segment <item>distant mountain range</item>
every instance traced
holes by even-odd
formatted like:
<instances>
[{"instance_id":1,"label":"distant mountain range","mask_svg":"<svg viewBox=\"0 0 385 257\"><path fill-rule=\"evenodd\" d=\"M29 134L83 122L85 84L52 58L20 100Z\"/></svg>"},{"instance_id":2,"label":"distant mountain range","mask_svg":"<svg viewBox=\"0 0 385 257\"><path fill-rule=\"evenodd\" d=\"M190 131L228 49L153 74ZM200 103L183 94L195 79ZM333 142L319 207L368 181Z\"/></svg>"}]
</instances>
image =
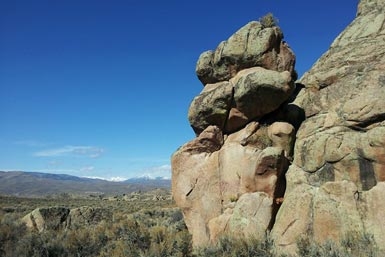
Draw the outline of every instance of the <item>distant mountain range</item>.
<instances>
[{"instance_id":1,"label":"distant mountain range","mask_svg":"<svg viewBox=\"0 0 385 257\"><path fill-rule=\"evenodd\" d=\"M162 188L171 189L171 180L159 177L157 178L143 177L133 178L119 182L115 182L99 179L79 177L65 174L55 174L35 172L13 171L0 171L0 194L9 195L35 197L51 195L59 195L63 193L77 195L110 195L125 194L137 191L148 191L157 188Z\"/></svg>"}]
</instances>

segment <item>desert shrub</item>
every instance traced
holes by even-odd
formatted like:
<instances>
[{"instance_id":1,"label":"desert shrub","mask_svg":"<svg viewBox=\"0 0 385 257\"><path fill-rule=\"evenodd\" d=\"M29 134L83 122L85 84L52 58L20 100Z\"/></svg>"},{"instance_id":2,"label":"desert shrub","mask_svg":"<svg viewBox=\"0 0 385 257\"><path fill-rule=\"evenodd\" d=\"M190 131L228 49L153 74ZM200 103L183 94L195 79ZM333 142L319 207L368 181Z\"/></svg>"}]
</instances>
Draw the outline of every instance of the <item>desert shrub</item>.
<instances>
[{"instance_id":1,"label":"desert shrub","mask_svg":"<svg viewBox=\"0 0 385 257\"><path fill-rule=\"evenodd\" d=\"M303 257L345 257L355 256L356 257L374 257L378 256L378 249L375 243L373 236L366 234L352 232L347 234L338 242L334 242L329 240L321 244L311 241L308 237L304 237L300 238L297 242L297 249L298 256Z\"/></svg>"},{"instance_id":2,"label":"desert shrub","mask_svg":"<svg viewBox=\"0 0 385 257\"><path fill-rule=\"evenodd\" d=\"M26 233L24 236L19 239L14 249L8 252L9 256L23 256L40 257L48 257L49 255L48 249L46 247L43 240L42 239L37 233Z\"/></svg>"},{"instance_id":3,"label":"desert shrub","mask_svg":"<svg viewBox=\"0 0 385 257\"><path fill-rule=\"evenodd\" d=\"M181 210L179 209L177 209L173 211L170 216L170 223L176 223L182 221L183 221L183 215Z\"/></svg>"},{"instance_id":4,"label":"desert shrub","mask_svg":"<svg viewBox=\"0 0 385 257\"><path fill-rule=\"evenodd\" d=\"M298 256L303 257L325 257L329 256L338 257L343 257L344 255L337 250L338 247L332 241L328 241L321 245L311 241L307 238L301 238L297 241L297 245L298 251L297 249Z\"/></svg>"},{"instance_id":5,"label":"desert shrub","mask_svg":"<svg viewBox=\"0 0 385 257\"><path fill-rule=\"evenodd\" d=\"M261 149L264 149L268 147L272 146L272 141L268 135L268 124L262 124L255 134L252 136L255 141L256 146Z\"/></svg>"},{"instance_id":6,"label":"desert shrub","mask_svg":"<svg viewBox=\"0 0 385 257\"><path fill-rule=\"evenodd\" d=\"M137 253L142 252L149 248L150 244L150 235L147 229L143 225L136 221L131 219L124 219L119 222L114 222L109 232L109 240L112 241L118 242L116 245L119 247L123 247L124 244L128 249L138 249Z\"/></svg>"},{"instance_id":7,"label":"desert shrub","mask_svg":"<svg viewBox=\"0 0 385 257\"><path fill-rule=\"evenodd\" d=\"M177 253L175 256L180 257L188 257L193 255L191 255L192 251L192 237L190 233L186 229L176 233L175 238L175 240L173 246Z\"/></svg>"},{"instance_id":8,"label":"desert shrub","mask_svg":"<svg viewBox=\"0 0 385 257\"><path fill-rule=\"evenodd\" d=\"M260 240L254 237L246 238L241 237L237 238L227 235L228 236L221 237L217 245L209 247L198 249L196 252L196 256L199 257L213 256L214 257L247 257L251 256L260 257L265 257L276 256L274 253L274 244L268 235L263 239Z\"/></svg>"},{"instance_id":9,"label":"desert shrub","mask_svg":"<svg viewBox=\"0 0 385 257\"><path fill-rule=\"evenodd\" d=\"M179 208L153 208L151 209L147 209L139 211L129 215L130 218L135 220L139 222L143 225L149 228L156 226L164 226L174 230L179 231L187 229L183 219L183 215Z\"/></svg>"},{"instance_id":10,"label":"desert shrub","mask_svg":"<svg viewBox=\"0 0 385 257\"><path fill-rule=\"evenodd\" d=\"M229 202L237 202L238 200L238 195L234 195L230 196L229 200L231 201Z\"/></svg>"},{"instance_id":11,"label":"desert shrub","mask_svg":"<svg viewBox=\"0 0 385 257\"><path fill-rule=\"evenodd\" d=\"M347 233L345 237L341 240L341 244L342 246L346 251L354 256L361 257L373 257L377 256L378 250L378 248L375 242L373 235L368 235L370 234L364 233L365 234L350 232L352 233Z\"/></svg>"},{"instance_id":12,"label":"desert shrub","mask_svg":"<svg viewBox=\"0 0 385 257\"><path fill-rule=\"evenodd\" d=\"M94 235L93 231L86 228L82 228L84 229L70 230L64 233L63 239L63 243L67 251L69 256L97 256L103 246L98 240L98 237Z\"/></svg>"},{"instance_id":13,"label":"desert shrub","mask_svg":"<svg viewBox=\"0 0 385 257\"><path fill-rule=\"evenodd\" d=\"M120 240L116 241L110 241L108 245L102 249L98 256L101 257L110 257L112 256L116 257L137 256L142 256L143 252L129 241L125 241Z\"/></svg>"},{"instance_id":14,"label":"desert shrub","mask_svg":"<svg viewBox=\"0 0 385 257\"><path fill-rule=\"evenodd\" d=\"M267 13L267 14L260 18L259 21L264 28L268 28L273 27L278 25L278 19L274 17L275 16L271 13Z\"/></svg>"},{"instance_id":15,"label":"desert shrub","mask_svg":"<svg viewBox=\"0 0 385 257\"><path fill-rule=\"evenodd\" d=\"M19 256L29 256L33 257L48 256L48 253L43 241L40 236L35 233L30 232L26 227L25 224L19 221L19 217L12 214L5 214L0 217L0 256L8 257Z\"/></svg>"},{"instance_id":16,"label":"desert shrub","mask_svg":"<svg viewBox=\"0 0 385 257\"><path fill-rule=\"evenodd\" d=\"M188 257L192 256L192 251L191 236L186 230L177 232L176 233L168 228L163 226L158 226L150 229L151 239L151 245L149 249L145 252L143 256L150 257L166 257L170 256L175 257Z\"/></svg>"},{"instance_id":17,"label":"desert shrub","mask_svg":"<svg viewBox=\"0 0 385 257\"><path fill-rule=\"evenodd\" d=\"M15 253L17 247L19 240L24 238L27 232L27 228L26 228L25 224L21 223L14 215L10 214L0 215L0 256L17 256Z\"/></svg>"},{"instance_id":18,"label":"desert shrub","mask_svg":"<svg viewBox=\"0 0 385 257\"><path fill-rule=\"evenodd\" d=\"M160 225L152 226L148 227L143 225L143 223L132 219L132 217L124 219L124 217L120 217L112 224L110 229L106 231L108 238L107 244L100 250L99 257L116 256L132 256L155 257L166 256L183 257L187 257L191 256L191 237L187 230L177 232L171 227Z\"/></svg>"}]
</instances>

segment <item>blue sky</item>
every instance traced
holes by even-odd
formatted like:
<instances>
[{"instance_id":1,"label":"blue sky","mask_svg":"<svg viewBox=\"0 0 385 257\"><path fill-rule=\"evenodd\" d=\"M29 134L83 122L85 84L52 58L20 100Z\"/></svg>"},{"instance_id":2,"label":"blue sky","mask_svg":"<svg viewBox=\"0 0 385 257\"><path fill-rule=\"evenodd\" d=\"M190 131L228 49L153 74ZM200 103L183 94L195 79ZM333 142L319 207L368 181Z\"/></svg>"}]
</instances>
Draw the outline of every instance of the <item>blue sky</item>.
<instances>
[{"instance_id":1,"label":"blue sky","mask_svg":"<svg viewBox=\"0 0 385 257\"><path fill-rule=\"evenodd\" d=\"M106 178L127 178L143 175L170 176L170 156L181 145L195 137L187 119L188 107L192 99L203 89L195 74L195 64L201 52L212 49L249 21L256 20L271 11L278 19L286 40L297 56L296 69L301 76L328 48L333 40L355 17L357 0L325 0L321 1L287 0L206 1L104 0L68 0L64 1L48 0L1 0L0 8L0 170L36 171Z\"/></svg>"}]
</instances>

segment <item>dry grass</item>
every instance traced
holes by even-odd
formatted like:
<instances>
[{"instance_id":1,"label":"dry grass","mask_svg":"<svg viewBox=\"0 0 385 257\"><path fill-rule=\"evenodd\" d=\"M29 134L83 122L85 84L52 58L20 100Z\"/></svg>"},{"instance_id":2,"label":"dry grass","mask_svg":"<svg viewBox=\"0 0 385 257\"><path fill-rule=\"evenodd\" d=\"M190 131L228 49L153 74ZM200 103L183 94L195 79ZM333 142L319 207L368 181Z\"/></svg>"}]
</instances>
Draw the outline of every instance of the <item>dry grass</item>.
<instances>
[{"instance_id":1,"label":"dry grass","mask_svg":"<svg viewBox=\"0 0 385 257\"><path fill-rule=\"evenodd\" d=\"M271 13L267 13L267 14L260 18L259 21L264 28L268 28L273 27L278 25L278 19Z\"/></svg>"},{"instance_id":2,"label":"dry grass","mask_svg":"<svg viewBox=\"0 0 385 257\"><path fill-rule=\"evenodd\" d=\"M161 256L188 257L247 257L251 256L268 257L282 257L286 255L275 255L274 242L267 237L263 240L235 238L229 236L221 238L216 246L192 250L191 238L184 223L182 213L171 200L155 201L150 200L126 201L107 201L100 199L68 199L64 200L56 199L36 198L32 199L9 197L0 197L0 256L9 257L17 256L40 257L56 256L61 257L84 256L100 257L115 256L136 256L157 257ZM19 221L21 217L38 207L60 206L75 208L86 205L99 208L107 208L113 211L113 220L104 220L98 224L72 229L47 230L40 233L27 229L25 225ZM297 256L304 257L345 257L349 256L368 257L380 256L371 236L349 233L338 245L330 242L320 245L305 239L299 239Z\"/></svg>"}]
</instances>

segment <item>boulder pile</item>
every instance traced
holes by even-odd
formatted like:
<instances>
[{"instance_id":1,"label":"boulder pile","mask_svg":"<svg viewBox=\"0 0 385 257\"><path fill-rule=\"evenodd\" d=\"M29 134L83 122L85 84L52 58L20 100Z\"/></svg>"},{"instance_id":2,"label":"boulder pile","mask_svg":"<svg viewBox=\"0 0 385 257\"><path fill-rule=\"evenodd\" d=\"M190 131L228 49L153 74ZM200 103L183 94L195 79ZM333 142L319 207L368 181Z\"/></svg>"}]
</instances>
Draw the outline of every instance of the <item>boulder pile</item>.
<instances>
[{"instance_id":1,"label":"boulder pile","mask_svg":"<svg viewBox=\"0 0 385 257\"><path fill-rule=\"evenodd\" d=\"M297 90L295 85L296 75L294 68L295 62L295 55L283 39L283 34L278 26L265 27L259 22L253 21L244 26L227 40L220 43L216 50L202 53L197 63L196 72L204 87L201 93L193 99L188 112L188 118L197 137L180 148L172 155L172 177L173 195L176 202L182 209L188 227L193 236L194 246L201 246L215 241L221 234L228 233L245 235L256 234L263 236L266 230L272 227L286 187L285 174L292 158L296 129L302 120L303 114L300 109L294 108L290 105L290 100Z\"/></svg>"}]
</instances>

